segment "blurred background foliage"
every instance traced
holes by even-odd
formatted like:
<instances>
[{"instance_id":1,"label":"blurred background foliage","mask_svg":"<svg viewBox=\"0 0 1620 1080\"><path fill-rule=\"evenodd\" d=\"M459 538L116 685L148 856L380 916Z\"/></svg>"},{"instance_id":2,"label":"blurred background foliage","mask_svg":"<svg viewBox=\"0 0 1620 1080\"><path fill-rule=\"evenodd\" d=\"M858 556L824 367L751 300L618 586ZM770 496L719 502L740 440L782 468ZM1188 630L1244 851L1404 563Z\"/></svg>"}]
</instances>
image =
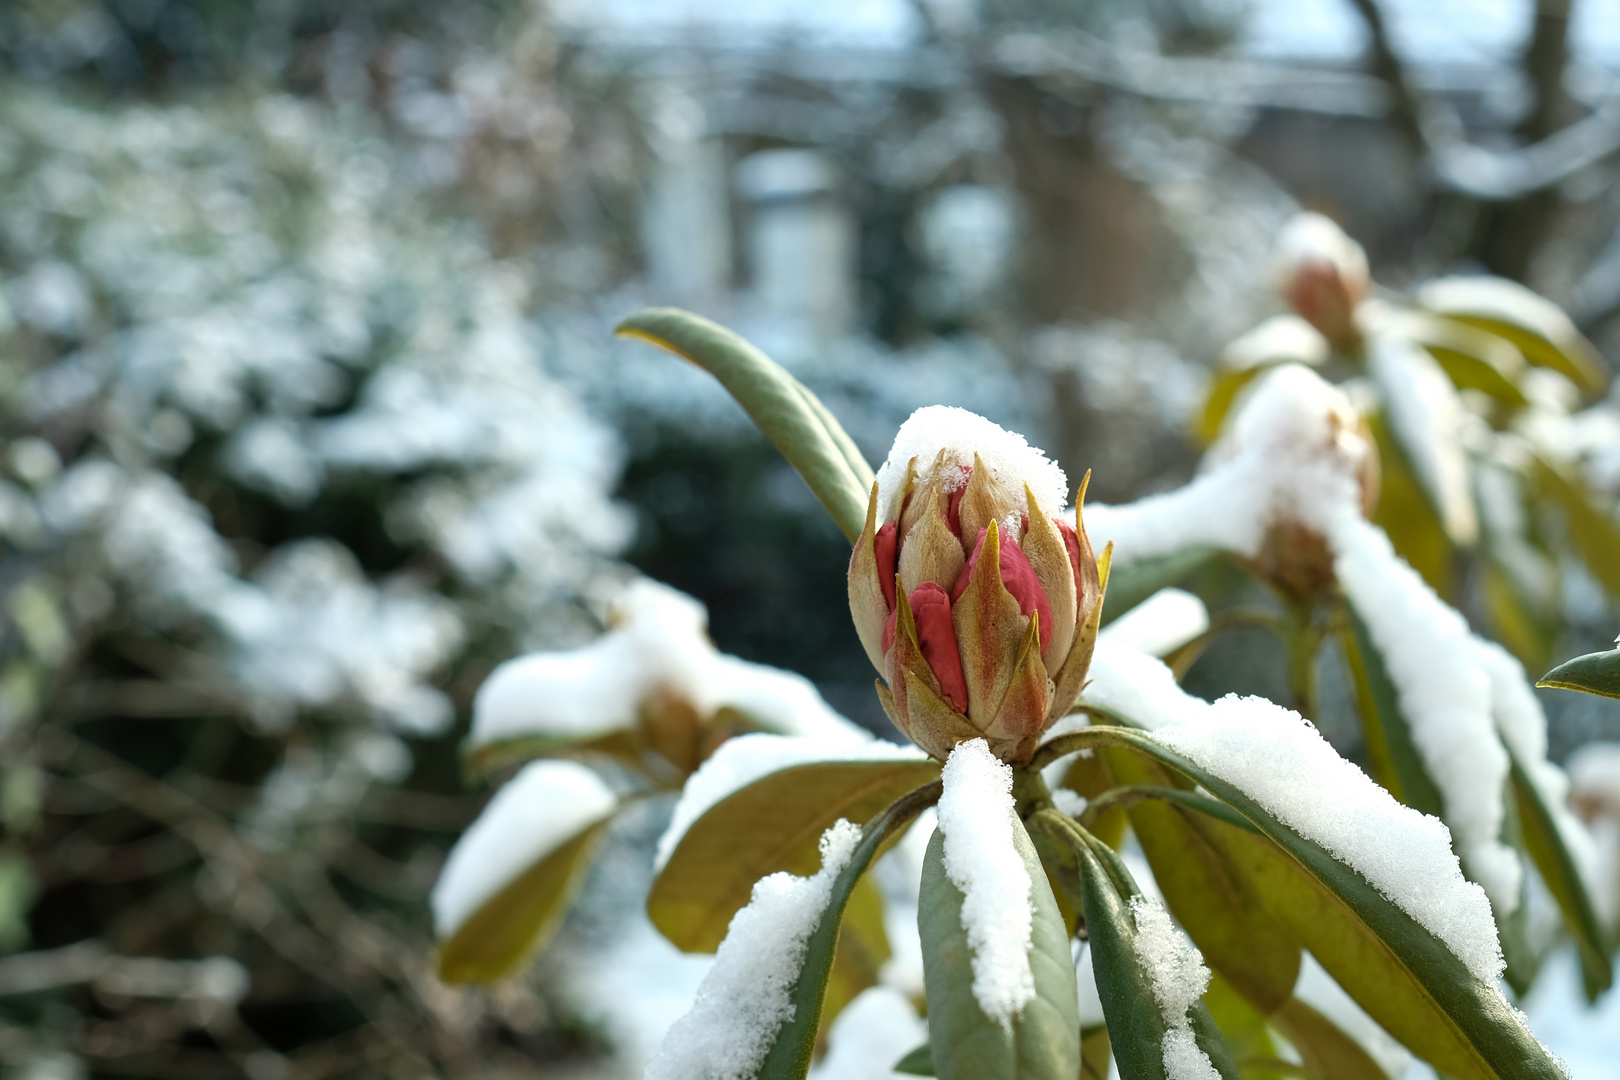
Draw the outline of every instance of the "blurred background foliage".
<instances>
[{"instance_id":1,"label":"blurred background foliage","mask_svg":"<svg viewBox=\"0 0 1620 1080\"><path fill-rule=\"evenodd\" d=\"M436 981L425 898L447 847L484 801L456 757L472 694L492 665L526 648L579 643L597 633L615 587L637 569L703 599L720 649L805 673L844 714L885 731L840 587L848 548L799 480L703 375L607 332L642 302L679 303L736 326L816 390L875 462L903 418L924 403L962 404L1032 437L1110 503L1178 485L1194 470L1205 403L1243 333L1285 309L1269 283L1276 234L1301 206L1327 213L1364 245L1385 301L1451 272L1499 273L1551 298L1608 360L1620 342L1613 53L1596 0L1488 9L1499 37L1458 47L1421 6L1346 0L1290 22L1281 3L913 1L817 15L802 5L719 5L702 24L681 6L299 0L18 0L0 7L0 603L0 1059L20 1076L290 1076L612 1074L612 1027L566 991L569 951L613 935L657 820L627 824L556 950L530 976L485 993ZM1452 601L1527 659L1585 653L1609 641L1620 419L1607 397L1544 382L1524 395L1578 500L1538 497L1523 505L1542 574L1524 642L1504 631L1489 556L1430 525L1454 565L1431 576ZM1287 662L1254 630L1219 638L1188 671L1189 688L1289 696ZM1553 757L1620 726L1599 700L1548 698ZM1319 722L1355 757L1347 689L1327 673ZM1243 581L1212 571L1196 581L1215 611L1269 600ZM1386 467L1383 493L1422 517L1423 494Z\"/></svg>"}]
</instances>

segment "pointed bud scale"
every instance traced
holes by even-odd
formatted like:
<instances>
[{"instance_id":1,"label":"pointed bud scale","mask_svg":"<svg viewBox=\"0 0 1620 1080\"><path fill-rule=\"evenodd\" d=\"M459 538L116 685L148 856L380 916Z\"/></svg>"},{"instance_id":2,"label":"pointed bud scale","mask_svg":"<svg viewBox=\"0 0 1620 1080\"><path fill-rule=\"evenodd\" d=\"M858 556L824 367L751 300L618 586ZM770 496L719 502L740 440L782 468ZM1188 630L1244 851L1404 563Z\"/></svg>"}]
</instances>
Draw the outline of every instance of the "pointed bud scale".
<instances>
[{"instance_id":1,"label":"pointed bud scale","mask_svg":"<svg viewBox=\"0 0 1620 1080\"><path fill-rule=\"evenodd\" d=\"M1029 759L1042 732L1072 706L1089 663L1101 602L1098 565L1077 518L1073 527L1052 517L1069 493L1063 471L1022 438L964 410L933 406L919 411L902 427L871 495L867 524L851 558L849 596L858 633L886 684L879 683L879 696L898 729L940 759L960 741L983 736L999 758L1017 764Z\"/></svg>"}]
</instances>

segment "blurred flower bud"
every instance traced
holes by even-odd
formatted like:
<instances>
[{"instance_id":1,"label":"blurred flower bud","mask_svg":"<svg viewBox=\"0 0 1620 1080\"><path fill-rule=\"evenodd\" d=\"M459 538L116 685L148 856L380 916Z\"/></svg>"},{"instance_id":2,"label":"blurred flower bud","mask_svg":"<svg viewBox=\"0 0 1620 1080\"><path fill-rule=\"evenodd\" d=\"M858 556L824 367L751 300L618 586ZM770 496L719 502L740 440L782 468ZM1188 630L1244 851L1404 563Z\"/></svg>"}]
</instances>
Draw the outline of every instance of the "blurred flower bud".
<instances>
[{"instance_id":1,"label":"blurred flower bud","mask_svg":"<svg viewBox=\"0 0 1620 1080\"><path fill-rule=\"evenodd\" d=\"M1309 212L1296 215L1284 228L1277 242L1273 276L1278 292L1298 314L1312 324L1338 351L1354 350L1362 341L1355 317L1356 308L1366 299L1370 288L1368 265L1363 249L1326 216Z\"/></svg>"},{"instance_id":2,"label":"blurred flower bud","mask_svg":"<svg viewBox=\"0 0 1620 1080\"><path fill-rule=\"evenodd\" d=\"M958 742L983 736L999 759L1013 763L1028 761L1042 732L1073 705L1089 666L1102 603L1098 566L1077 511L1074 528L1047 513L1063 503L1068 484L1060 468L1018 436L964 410L933 406L917 412L902 428L872 491L866 524L852 555L848 584L852 615L867 653L888 684L877 689L891 720L915 743L942 760Z\"/></svg>"},{"instance_id":3,"label":"blurred flower bud","mask_svg":"<svg viewBox=\"0 0 1620 1080\"><path fill-rule=\"evenodd\" d=\"M1362 516L1371 516L1381 492L1378 451L1367 422L1344 393L1301 365L1283 365L1259 377L1239 406L1228 429L1211 450L1212 463L1230 463L1251 459L1272 474L1283 468L1294 474L1294 495L1278 499L1268 511L1267 524L1252 566L1256 574L1290 596L1308 600L1335 583L1334 558L1320 529L1319 514L1309 508L1324 504L1320 497L1332 492L1358 501Z\"/></svg>"}]
</instances>

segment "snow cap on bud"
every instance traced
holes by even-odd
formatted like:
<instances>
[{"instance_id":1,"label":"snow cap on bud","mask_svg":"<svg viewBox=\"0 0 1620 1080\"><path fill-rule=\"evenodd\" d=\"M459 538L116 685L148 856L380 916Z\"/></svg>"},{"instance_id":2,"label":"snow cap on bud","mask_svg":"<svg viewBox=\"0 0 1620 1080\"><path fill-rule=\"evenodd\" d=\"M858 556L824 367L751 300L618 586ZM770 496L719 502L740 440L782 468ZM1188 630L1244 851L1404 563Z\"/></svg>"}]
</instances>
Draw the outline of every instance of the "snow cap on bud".
<instances>
[{"instance_id":1,"label":"snow cap on bud","mask_svg":"<svg viewBox=\"0 0 1620 1080\"><path fill-rule=\"evenodd\" d=\"M1365 251L1328 217L1307 211L1291 219L1278 238L1274 260L1274 283L1279 293L1299 315L1312 324L1339 351L1352 349L1360 343L1361 333L1356 324L1355 309L1367 296L1371 285Z\"/></svg>"},{"instance_id":2,"label":"snow cap on bud","mask_svg":"<svg viewBox=\"0 0 1620 1080\"><path fill-rule=\"evenodd\" d=\"M983 737L999 760L1027 762L1045 728L1071 707L1083 683L1095 640L1103 593L1099 569L1077 511L1074 527L1050 515L1064 504L1068 481L1059 467L1018 435L966 410L939 406L920 409L903 425L873 487L865 526L852 555L848 585L852 613L862 644L886 683L877 689L891 720L915 743L942 760L958 742Z\"/></svg>"},{"instance_id":3,"label":"snow cap on bud","mask_svg":"<svg viewBox=\"0 0 1620 1080\"><path fill-rule=\"evenodd\" d=\"M1334 561L1324 536L1321 507L1335 505L1338 493L1358 504L1362 516L1370 516L1378 501L1381 477L1377 450L1366 420L1343 391L1302 365L1287 363L1259 377L1242 402L1229 428L1211 449L1210 460L1218 464L1245 457L1288 472L1293 481L1279 490L1253 564L1257 574L1283 591L1303 599L1314 596L1334 585Z\"/></svg>"}]
</instances>

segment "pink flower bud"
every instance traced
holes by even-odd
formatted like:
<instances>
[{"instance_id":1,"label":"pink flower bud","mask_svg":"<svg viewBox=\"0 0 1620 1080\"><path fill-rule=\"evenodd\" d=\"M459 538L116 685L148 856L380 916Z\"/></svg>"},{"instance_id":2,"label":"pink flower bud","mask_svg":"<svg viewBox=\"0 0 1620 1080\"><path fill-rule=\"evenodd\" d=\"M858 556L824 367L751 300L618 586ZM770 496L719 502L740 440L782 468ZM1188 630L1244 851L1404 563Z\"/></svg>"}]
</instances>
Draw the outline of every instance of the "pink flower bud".
<instances>
[{"instance_id":1,"label":"pink flower bud","mask_svg":"<svg viewBox=\"0 0 1620 1080\"><path fill-rule=\"evenodd\" d=\"M983 736L1002 761L1027 762L1042 731L1072 707L1090 662L1103 594L1098 565L1077 515L1074 527L1050 517L1044 507L1060 505L1068 491L1061 470L1020 438L962 409L921 409L903 428L870 496L867 524L853 551L848 582L852 614L864 647L887 683L878 692L895 724L913 741L941 759L960 741Z\"/></svg>"},{"instance_id":2,"label":"pink flower bud","mask_svg":"<svg viewBox=\"0 0 1620 1080\"><path fill-rule=\"evenodd\" d=\"M1370 281L1365 251L1333 222L1321 214L1305 213L1297 215L1284 229L1278 241L1274 276L1278 292L1300 316L1312 324L1338 351L1357 349L1363 339L1355 317L1357 308L1369 293Z\"/></svg>"}]
</instances>

